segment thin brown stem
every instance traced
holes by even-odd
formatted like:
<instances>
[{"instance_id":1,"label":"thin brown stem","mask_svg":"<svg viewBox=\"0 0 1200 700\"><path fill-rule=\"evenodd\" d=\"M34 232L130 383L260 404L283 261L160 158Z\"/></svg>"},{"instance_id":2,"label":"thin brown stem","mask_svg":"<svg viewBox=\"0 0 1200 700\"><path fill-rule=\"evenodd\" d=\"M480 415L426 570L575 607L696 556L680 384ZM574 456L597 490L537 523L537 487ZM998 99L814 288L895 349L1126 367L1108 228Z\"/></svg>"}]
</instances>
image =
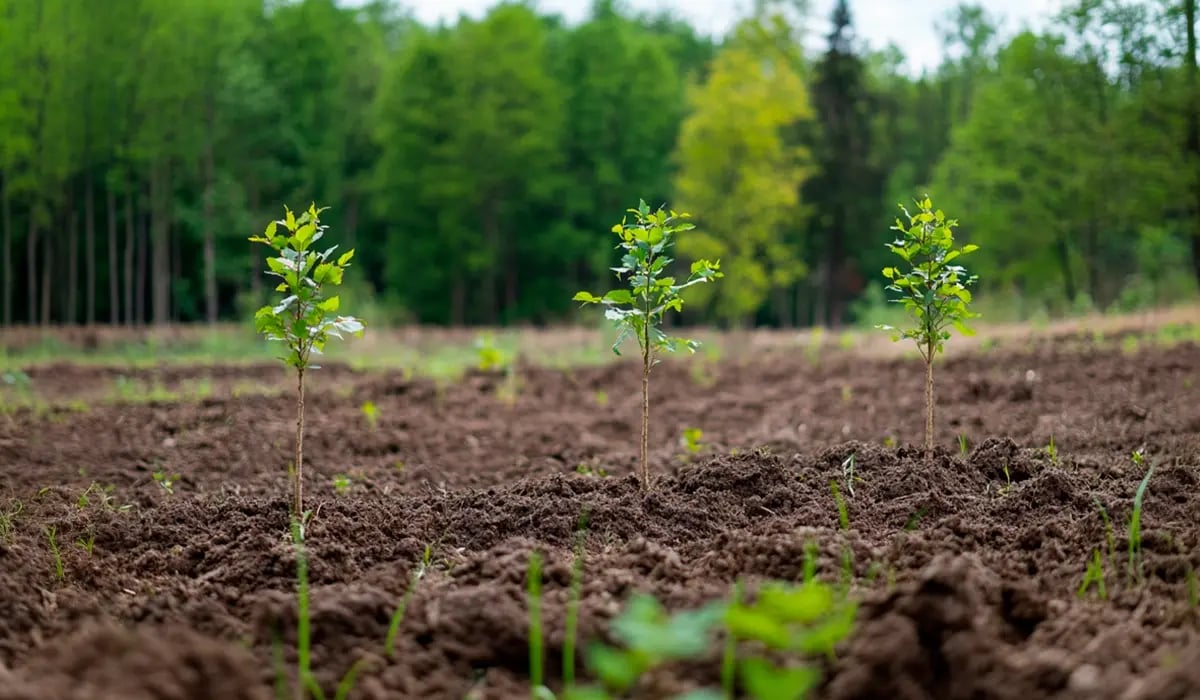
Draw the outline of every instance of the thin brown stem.
<instances>
[{"instance_id":1,"label":"thin brown stem","mask_svg":"<svg viewBox=\"0 0 1200 700\"><path fill-rule=\"evenodd\" d=\"M926 370L926 384L925 388L926 410L925 445L927 456L932 457L934 445L934 387L933 368L934 350L932 340L927 345L925 354Z\"/></svg>"},{"instance_id":2,"label":"thin brown stem","mask_svg":"<svg viewBox=\"0 0 1200 700\"><path fill-rule=\"evenodd\" d=\"M643 353L642 402L641 464L642 482L643 490L648 492L650 488L648 465L648 438L649 416L649 391L650 357L648 345Z\"/></svg>"},{"instance_id":3,"label":"thin brown stem","mask_svg":"<svg viewBox=\"0 0 1200 700\"><path fill-rule=\"evenodd\" d=\"M297 419L294 475L293 473L294 516L303 522L303 488L302 484L303 466L304 411L304 370L301 366L297 371L298 388L297 401Z\"/></svg>"}]
</instances>

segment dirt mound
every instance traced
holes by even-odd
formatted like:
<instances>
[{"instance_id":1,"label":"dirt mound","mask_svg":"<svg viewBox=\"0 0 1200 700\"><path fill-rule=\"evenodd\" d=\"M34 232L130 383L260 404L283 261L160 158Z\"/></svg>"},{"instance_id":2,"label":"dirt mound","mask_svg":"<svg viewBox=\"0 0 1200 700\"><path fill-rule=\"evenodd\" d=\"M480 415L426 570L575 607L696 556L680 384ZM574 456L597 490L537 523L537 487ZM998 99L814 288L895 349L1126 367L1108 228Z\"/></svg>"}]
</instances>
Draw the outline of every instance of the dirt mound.
<instances>
[{"instance_id":1,"label":"dirt mound","mask_svg":"<svg viewBox=\"0 0 1200 700\"><path fill-rule=\"evenodd\" d=\"M316 516L309 529L314 669L327 693L355 663L361 671L354 698L528 698L526 567L534 549L545 555L544 610L547 672L558 679L575 532L585 514L587 529L579 627L582 640L602 637L630 594L647 591L676 611L727 594L737 578L797 580L811 551L821 578L840 581L847 564L863 602L860 624L827 671L819 698L1176 698L1200 696L1194 664L1200 629L1190 598L1200 560L1200 387L1195 386L1200 347L1181 344L1127 355L1114 349L1054 347L951 358L939 367L939 443L931 458L908 442L922 435L922 368L910 362L772 354L769 361L725 361L703 367L669 361L656 370L651 441L652 493L642 493L636 474L640 374L629 364L562 372L520 366L515 397L501 374L473 372L454 385L330 366L317 375L311 391L306 489ZM266 368L110 370L70 367L31 373L33 388L86 404L19 410L0 419L0 601L0 698L255 698L272 696L276 640L291 668L296 636L295 555L287 534L286 468L294 426L290 399L242 390L272 388L287 376ZM715 666L671 665L647 680L638 697L655 698L716 682ZM1140 578L1129 568L1127 535L1134 494L1149 465L1155 468L1144 501ZM428 546L433 557L408 606L392 658L383 650L390 617ZM117 377L181 392L171 400L118 400L109 393ZM1104 597L1095 585L1078 595L1085 570L1097 551L1104 567ZM698 450L686 450L679 438L688 427L703 430ZM179 476L170 493L154 481L155 472ZM209 381L212 391L186 399L189 383ZM368 399L379 409L374 424L361 411ZM842 526L835 484L849 521Z\"/></svg>"}]
</instances>

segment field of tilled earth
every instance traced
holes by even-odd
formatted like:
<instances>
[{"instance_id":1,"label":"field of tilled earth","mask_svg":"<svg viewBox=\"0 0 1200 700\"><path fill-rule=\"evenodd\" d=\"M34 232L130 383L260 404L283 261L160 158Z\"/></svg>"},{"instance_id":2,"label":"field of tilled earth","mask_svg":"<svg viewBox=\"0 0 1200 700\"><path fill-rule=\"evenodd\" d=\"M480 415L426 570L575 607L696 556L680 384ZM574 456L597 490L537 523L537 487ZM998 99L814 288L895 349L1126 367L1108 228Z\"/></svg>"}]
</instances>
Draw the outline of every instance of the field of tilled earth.
<instances>
[{"instance_id":1,"label":"field of tilled earth","mask_svg":"<svg viewBox=\"0 0 1200 700\"><path fill-rule=\"evenodd\" d=\"M636 477L641 371L631 363L564 372L521 366L513 386L499 373L471 372L451 385L330 365L312 374L306 452L308 504L318 512L308 531L314 669L328 695L355 661L364 664L351 698L514 698L530 696L525 568L531 551L543 552L547 678L558 683L575 523L588 512L579 626L580 640L602 639L632 593L651 593L674 611L726 596L735 580L801 579L807 542L817 542L819 577L838 581L844 545L852 547L859 619L834 656L821 658L818 698L999 698L1176 699L1200 697L1200 622L1193 571L1200 568L1200 351L1195 343L1103 349L1077 338L946 358L938 370L938 453L930 460L921 452L923 370L918 360L865 360L834 352L815 362L801 352L761 354L695 368L696 359L666 362L652 375L652 491L643 495ZM116 370L63 364L28 369L31 385L49 406L0 416L0 525L0 686L2 700L275 698L274 649L294 666L297 616L295 555L288 539L287 472L295 423L288 376L276 365ZM720 682L715 662L667 666L644 677L631 696L657 699ZM1138 485L1153 464L1142 510L1144 580L1128 576L1127 529ZM106 400L117 378L170 390L206 381L206 397ZM427 546L433 556L410 601L390 658L382 651L390 618ZM846 496L850 529L843 532L830 488L853 453L856 473ZM1106 596L1077 594L1094 551L1103 552ZM687 427L704 431L695 454L679 444ZM62 556L61 579L46 535L52 531ZM151 475L180 475L169 493ZM1114 524L1111 559L1101 505ZM367 400L378 407L373 427L362 412ZM349 477L349 489L333 488L338 474Z\"/></svg>"}]
</instances>

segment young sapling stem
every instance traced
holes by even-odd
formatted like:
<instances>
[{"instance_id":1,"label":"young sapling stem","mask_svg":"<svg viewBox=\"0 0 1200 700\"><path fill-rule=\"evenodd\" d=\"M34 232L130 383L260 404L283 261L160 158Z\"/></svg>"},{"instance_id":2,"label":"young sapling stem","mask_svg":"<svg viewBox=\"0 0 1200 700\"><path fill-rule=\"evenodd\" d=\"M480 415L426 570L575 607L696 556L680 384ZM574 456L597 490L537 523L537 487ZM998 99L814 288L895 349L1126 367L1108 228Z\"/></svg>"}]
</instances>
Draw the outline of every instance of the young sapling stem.
<instances>
[{"instance_id":1,"label":"young sapling stem","mask_svg":"<svg viewBox=\"0 0 1200 700\"><path fill-rule=\"evenodd\" d=\"M920 210L913 215L901 204L901 208L908 219L908 225L898 218L892 228L902 234L886 246L907 264L908 269L884 267L882 275L892 282L886 289L901 295L892 301L903 305L913 321L913 328L899 329L886 325L878 325L880 329L895 331L892 340L910 339L915 342L925 365L925 448L928 457L933 455L935 429L935 398L933 365L936 355L944 351L944 342L950 338L948 328L953 327L965 335L973 335L973 331L965 325L966 321L980 315L967 310L972 297L967 288L977 281L977 277L968 275L961 265L951 264L955 259L977 250L978 246L968 244L960 248L954 246L953 228L958 225L957 220L948 219L942 210L934 210L932 201L927 196L917 204Z\"/></svg>"},{"instance_id":2,"label":"young sapling stem","mask_svg":"<svg viewBox=\"0 0 1200 700\"><path fill-rule=\"evenodd\" d=\"M274 291L285 295L277 304L264 306L255 313L256 330L270 340L283 342L287 350L280 358L286 365L295 368L297 380L297 412L295 449L292 473L292 517L304 525L305 515L303 504L303 445L305 425L305 372L320 367L312 363L312 356L321 354L329 338L343 338L343 332L362 336L364 323L356 317L337 315L341 299L334 292L342 283L344 273L354 255L353 248L335 259L336 245L318 253L310 248L325 235L327 227L320 223L319 215L323 210L312 205L298 217L285 206L285 218L270 222L263 235L251 237L250 241L268 245L274 253L266 259L268 274L281 279Z\"/></svg>"},{"instance_id":3,"label":"young sapling stem","mask_svg":"<svg viewBox=\"0 0 1200 700\"><path fill-rule=\"evenodd\" d=\"M656 352L674 352L684 347L693 354L699 346L697 341L670 337L660 328L666 311L682 311L683 303L681 292L688 287L720 278L719 261L698 260L692 263L688 279L681 284L666 271L674 260L668 256L676 233L693 229L694 225L685 221L690 215L660 208L653 213L643 199L637 209L628 210L635 218L634 224L628 224L628 216L611 229L619 238L618 248L624 251L620 266L611 269L628 284L628 288L612 290L599 297L585 291L578 292L573 299L586 304L604 304L606 318L616 323L619 331L611 350L619 356L621 344L631 336L637 339L642 356L642 429L640 449L640 475L643 490L649 491L648 440L650 421L649 383L651 368L657 363Z\"/></svg>"}]
</instances>

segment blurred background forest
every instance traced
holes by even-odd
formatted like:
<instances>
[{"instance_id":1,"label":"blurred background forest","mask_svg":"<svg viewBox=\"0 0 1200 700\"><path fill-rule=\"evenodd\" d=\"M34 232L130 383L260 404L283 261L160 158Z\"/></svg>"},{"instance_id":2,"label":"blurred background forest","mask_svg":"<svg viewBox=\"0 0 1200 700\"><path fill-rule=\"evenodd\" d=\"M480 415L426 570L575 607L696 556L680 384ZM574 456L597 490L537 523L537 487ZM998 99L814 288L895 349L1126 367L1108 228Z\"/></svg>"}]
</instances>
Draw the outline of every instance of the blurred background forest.
<instances>
[{"instance_id":1,"label":"blurred background forest","mask_svg":"<svg viewBox=\"0 0 1200 700\"><path fill-rule=\"evenodd\" d=\"M687 322L740 326L868 323L887 310L879 280L898 205L925 193L961 223L960 237L983 246L969 267L981 276L980 303L994 317L1025 319L1094 310L1132 310L1192 298L1200 275L1200 115L1195 0L1069 0L1043 29L1008 32L981 6L962 4L940 24L942 63L917 75L906 66L903 47L869 47L854 34L854 1L837 3L832 17L812 17L796 2L758 1L728 36L710 37L671 15L636 13L612 0L596 0L585 21L572 24L525 3L500 3L480 18L423 26L400 3L311 0L0 0L0 322L138 324L242 319L266 298L261 250L246 241L289 207L325 206L332 241L359 249L344 305L373 324L549 324L578 318L573 292L610 285L615 240L610 229L640 199L693 213L699 230L680 237L679 258L720 257L727 279L690 297Z\"/></svg>"}]
</instances>

